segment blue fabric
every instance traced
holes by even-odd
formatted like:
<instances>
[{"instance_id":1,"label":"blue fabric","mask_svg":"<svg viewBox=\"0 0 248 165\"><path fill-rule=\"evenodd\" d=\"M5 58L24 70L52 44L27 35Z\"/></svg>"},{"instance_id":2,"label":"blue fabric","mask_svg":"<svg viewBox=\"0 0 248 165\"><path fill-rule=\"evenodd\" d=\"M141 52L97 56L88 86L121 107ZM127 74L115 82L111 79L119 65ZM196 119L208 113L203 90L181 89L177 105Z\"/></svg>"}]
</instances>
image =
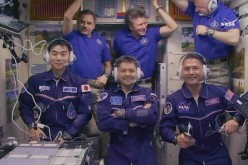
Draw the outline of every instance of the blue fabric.
<instances>
[{"instance_id":1,"label":"blue fabric","mask_svg":"<svg viewBox=\"0 0 248 165\"><path fill-rule=\"evenodd\" d=\"M156 165L157 163L156 157L151 144L151 136L159 116L158 101L156 97L151 93L151 89L145 88L135 85L132 90L126 95L119 87L111 88L100 95L100 100L98 103L98 126L101 131L110 132L111 137L107 160L109 165L114 165L118 164L123 165L130 165L131 163L134 165ZM125 118L117 118L112 115L110 115L114 113L114 110L125 109ZM150 103L151 107L147 109L142 108L148 103ZM130 127L129 124L131 122L138 124L138 125L134 127ZM140 115L139 111L147 111L141 115Z\"/></svg>"},{"instance_id":2,"label":"blue fabric","mask_svg":"<svg viewBox=\"0 0 248 165\"><path fill-rule=\"evenodd\" d=\"M104 70L103 63L109 61L111 61L111 54L105 39L96 32L93 32L91 37L88 37L79 33L77 30L74 30L69 34L63 37L70 42L73 48L73 51L77 58L77 60L73 62L73 64L70 68L72 72L76 74L85 79L95 79L103 74Z\"/></svg>"},{"instance_id":3,"label":"blue fabric","mask_svg":"<svg viewBox=\"0 0 248 165\"><path fill-rule=\"evenodd\" d=\"M199 96L197 104L186 85L184 83L181 89L167 96L165 106L160 123L160 134L163 140L172 143L175 136L176 124L181 132L187 132L189 122L192 126L190 133L192 137L196 140L196 144L192 146L187 149L183 149L183 153L187 153L192 156L186 160L192 160L199 159L195 157L196 153L201 153L203 156L198 158L200 159L204 158L204 155L217 149L219 145L223 143L221 135L218 131L224 122L224 117L222 123L220 123L217 117L218 116L226 117L223 114L227 109L235 112L230 115L237 115L241 117L232 106L234 102L239 98L232 93L232 92L225 87L212 85L203 83ZM215 133L208 135L208 133L216 131ZM225 157L229 157L227 153L225 153ZM221 155L224 153L219 153ZM183 162L183 158L181 161ZM207 162L204 163L208 164Z\"/></svg>"},{"instance_id":4,"label":"blue fabric","mask_svg":"<svg viewBox=\"0 0 248 165\"><path fill-rule=\"evenodd\" d=\"M50 127L52 138L53 140L59 131L68 131L72 136L76 136L82 128L83 126L87 124L91 117L91 112L89 106L90 106L92 97L90 92L83 92L80 85L85 85L86 81L79 77L70 73L68 68L56 84L52 70L39 74L30 77L25 85L28 91L33 95L36 102L40 107L42 112L40 122ZM20 95L19 100L19 107L20 115L25 123L28 125L35 121L33 107L35 107L35 104L30 95L23 89ZM45 132L48 138L49 137L47 128Z\"/></svg>"},{"instance_id":5,"label":"blue fabric","mask_svg":"<svg viewBox=\"0 0 248 165\"><path fill-rule=\"evenodd\" d=\"M221 165L232 165L232 162L227 149L221 142L220 144L216 145L215 149L211 150L207 152L194 152L187 150L181 149L179 153L179 165L198 165L202 164Z\"/></svg>"},{"instance_id":6,"label":"blue fabric","mask_svg":"<svg viewBox=\"0 0 248 165\"><path fill-rule=\"evenodd\" d=\"M217 40L213 37L206 35L197 35L195 34L197 25L203 25L211 29L212 29L225 32L230 30L231 29L239 29L240 27L238 19L234 11L233 11L220 2L218 2L218 6L217 9L207 16L200 16L198 12L195 12L195 7L194 2L189 1L189 3L188 7L185 12L187 14L192 18L193 22L194 36L194 40L196 52L200 53L208 60L212 60L227 57L231 52L233 48L233 46L229 45L226 44L218 40Z\"/></svg>"},{"instance_id":7,"label":"blue fabric","mask_svg":"<svg viewBox=\"0 0 248 165\"><path fill-rule=\"evenodd\" d=\"M158 50L157 45L157 44L162 38L159 31L160 27L151 27L147 29L147 34L138 39L134 38L131 34L130 30L128 29L123 29L117 32L115 36L113 47L114 51L116 52L119 57L123 55L130 55L136 58L139 62L142 70L144 74L144 78L151 78L153 75L155 68L156 70L155 65L157 61Z\"/></svg>"}]
</instances>

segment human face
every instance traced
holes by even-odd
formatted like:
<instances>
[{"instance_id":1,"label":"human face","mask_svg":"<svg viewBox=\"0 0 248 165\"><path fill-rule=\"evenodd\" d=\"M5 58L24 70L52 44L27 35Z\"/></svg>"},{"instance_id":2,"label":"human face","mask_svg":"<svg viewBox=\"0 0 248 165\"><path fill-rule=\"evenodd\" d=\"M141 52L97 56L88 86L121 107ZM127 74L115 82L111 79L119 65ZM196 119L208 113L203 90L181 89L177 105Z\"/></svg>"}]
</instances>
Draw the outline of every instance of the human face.
<instances>
[{"instance_id":1,"label":"human face","mask_svg":"<svg viewBox=\"0 0 248 165\"><path fill-rule=\"evenodd\" d=\"M90 37L92 33L92 32L95 28L95 24L94 17L91 15L87 14L87 16L85 13L84 15L80 15L82 16L78 19L77 23L79 32L82 34L87 35L85 36Z\"/></svg>"},{"instance_id":2,"label":"human face","mask_svg":"<svg viewBox=\"0 0 248 165\"><path fill-rule=\"evenodd\" d=\"M51 65L53 70L56 71L61 71L65 70L65 69L69 62L69 51L67 47L66 46L56 45L55 45L51 50L49 54L49 61Z\"/></svg>"},{"instance_id":3,"label":"human face","mask_svg":"<svg viewBox=\"0 0 248 165\"><path fill-rule=\"evenodd\" d=\"M144 36L146 34L147 28L147 21L145 17L138 17L140 18L136 18L132 20L132 25L130 25L130 30L133 32L131 32L134 36L138 37L139 36Z\"/></svg>"},{"instance_id":4,"label":"human face","mask_svg":"<svg viewBox=\"0 0 248 165\"><path fill-rule=\"evenodd\" d=\"M202 62L198 59L194 58L188 58L183 61L182 68L182 75L183 79L186 84L186 85L191 86L198 86L202 80L204 80L203 70L203 66Z\"/></svg>"},{"instance_id":5,"label":"human face","mask_svg":"<svg viewBox=\"0 0 248 165\"><path fill-rule=\"evenodd\" d=\"M118 79L122 87L127 88L132 88L133 84L137 81L137 69L134 63L126 62L122 62L118 67L117 72L118 70Z\"/></svg>"},{"instance_id":6,"label":"human face","mask_svg":"<svg viewBox=\"0 0 248 165\"><path fill-rule=\"evenodd\" d=\"M210 0L195 0L194 3L196 7L196 12L200 13L198 14L204 16L210 14L210 12L208 8L208 4Z\"/></svg>"}]
</instances>

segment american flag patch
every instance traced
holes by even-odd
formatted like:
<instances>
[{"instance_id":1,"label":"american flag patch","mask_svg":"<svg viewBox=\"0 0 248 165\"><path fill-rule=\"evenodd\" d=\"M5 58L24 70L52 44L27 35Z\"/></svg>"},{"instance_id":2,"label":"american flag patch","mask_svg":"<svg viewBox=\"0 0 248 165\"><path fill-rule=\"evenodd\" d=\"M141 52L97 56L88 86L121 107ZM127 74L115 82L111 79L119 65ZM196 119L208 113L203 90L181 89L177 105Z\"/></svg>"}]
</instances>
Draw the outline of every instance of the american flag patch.
<instances>
[{"instance_id":1,"label":"american flag patch","mask_svg":"<svg viewBox=\"0 0 248 165\"><path fill-rule=\"evenodd\" d=\"M234 93L229 89L228 89L225 94L225 99L227 99L228 101L232 101L231 100L234 95Z\"/></svg>"}]
</instances>

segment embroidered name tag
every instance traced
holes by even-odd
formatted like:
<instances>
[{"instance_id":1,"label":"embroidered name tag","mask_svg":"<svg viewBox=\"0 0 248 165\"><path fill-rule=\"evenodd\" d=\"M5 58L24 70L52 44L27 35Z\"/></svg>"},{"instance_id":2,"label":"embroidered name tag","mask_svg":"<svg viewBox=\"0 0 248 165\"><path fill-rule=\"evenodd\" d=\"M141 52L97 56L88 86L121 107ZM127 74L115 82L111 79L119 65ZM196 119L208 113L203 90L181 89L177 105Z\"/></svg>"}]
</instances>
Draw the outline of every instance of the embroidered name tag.
<instances>
[{"instance_id":1,"label":"embroidered name tag","mask_svg":"<svg viewBox=\"0 0 248 165\"><path fill-rule=\"evenodd\" d=\"M112 105L122 105L122 97L115 96L111 96L110 99L111 106Z\"/></svg>"},{"instance_id":2,"label":"embroidered name tag","mask_svg":"<svg viewBox=\"0 0 248 165\"><path fill-rule=\"evenodd\" d=\"M219 100L220 99L216 97L216 98L209 99L205 101L205 105L208 106L220 103Z\"/></svg>"},{"instance_id":3,"label":"embroidered name tag","mask_svg":"<svg viewBox=\"0 0 248 165\"><path fill-rule=\"evenodd\" d=\"M50 86L39 86L40 93L41 91L50 90Z\"/></svg>"},{"instance_id":4,"label":"embroidered name tag","mask_svg":"<svg viewBox=\"0 0 248 165\"><path fill-rule=\"evenodd\" d=\"M63 87L63 92L68 93L77 93L77 88L75 87Z\"/></svg>"},{"instance_id":5,"label":"embroidered name tag","mask_svg":"<svg viewBox=\"0 0 248 165\"><path fill-rule=\"evenodd\" d=\"M139 95L135 96L131 96L131 102L144 101L146 100L146 95Z\"/></svg>"}]
</instances>

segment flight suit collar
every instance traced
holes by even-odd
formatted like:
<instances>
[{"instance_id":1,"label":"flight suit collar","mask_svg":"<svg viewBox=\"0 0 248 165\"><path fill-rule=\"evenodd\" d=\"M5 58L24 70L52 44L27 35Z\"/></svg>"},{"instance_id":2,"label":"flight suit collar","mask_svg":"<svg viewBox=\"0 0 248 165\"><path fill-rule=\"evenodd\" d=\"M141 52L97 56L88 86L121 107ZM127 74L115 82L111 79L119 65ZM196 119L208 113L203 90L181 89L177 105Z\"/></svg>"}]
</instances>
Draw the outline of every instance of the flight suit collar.
<instances>
[{"instance_id":1,"label":"flight suit collar","mask_svg":"<svg viewBox=\"0 0 248 165\"><path fill-rule=\"evenodd\" d=\"M50 69L47 73L45 79L45 81L51 81L55 79L52 69ZM70 73L68 67L64 72L60 78L60 80L65 81L66 82Z\"/></svg>"},{"instance_id":2,"label":"flight suit collar","mask_svg":"<svg viewBox=\"0 0 248 165\"><path fill-rule=\"evenodd\" d=\"M202 86L200 92L199 97L205 98L209 98L208 97L207 85L204 83L202 83ZM186 85L185 82L182 86L182 90L184 97L188 98L192 98L193 97L190 91Z\"/></svg>"},{"instance_id":3,"label":"flight suit collar","mask_svg":"<svg viewBox=\"0 0 248 165\"><path fill-rule=\"evenodd\" d=\"M134 91L138 91L142 88L136 83L135 83L131 91L130 92ZM120 85L118 85L114 91L114 93L121 91L123 91Z\"/></svg>"}]
</instances>

